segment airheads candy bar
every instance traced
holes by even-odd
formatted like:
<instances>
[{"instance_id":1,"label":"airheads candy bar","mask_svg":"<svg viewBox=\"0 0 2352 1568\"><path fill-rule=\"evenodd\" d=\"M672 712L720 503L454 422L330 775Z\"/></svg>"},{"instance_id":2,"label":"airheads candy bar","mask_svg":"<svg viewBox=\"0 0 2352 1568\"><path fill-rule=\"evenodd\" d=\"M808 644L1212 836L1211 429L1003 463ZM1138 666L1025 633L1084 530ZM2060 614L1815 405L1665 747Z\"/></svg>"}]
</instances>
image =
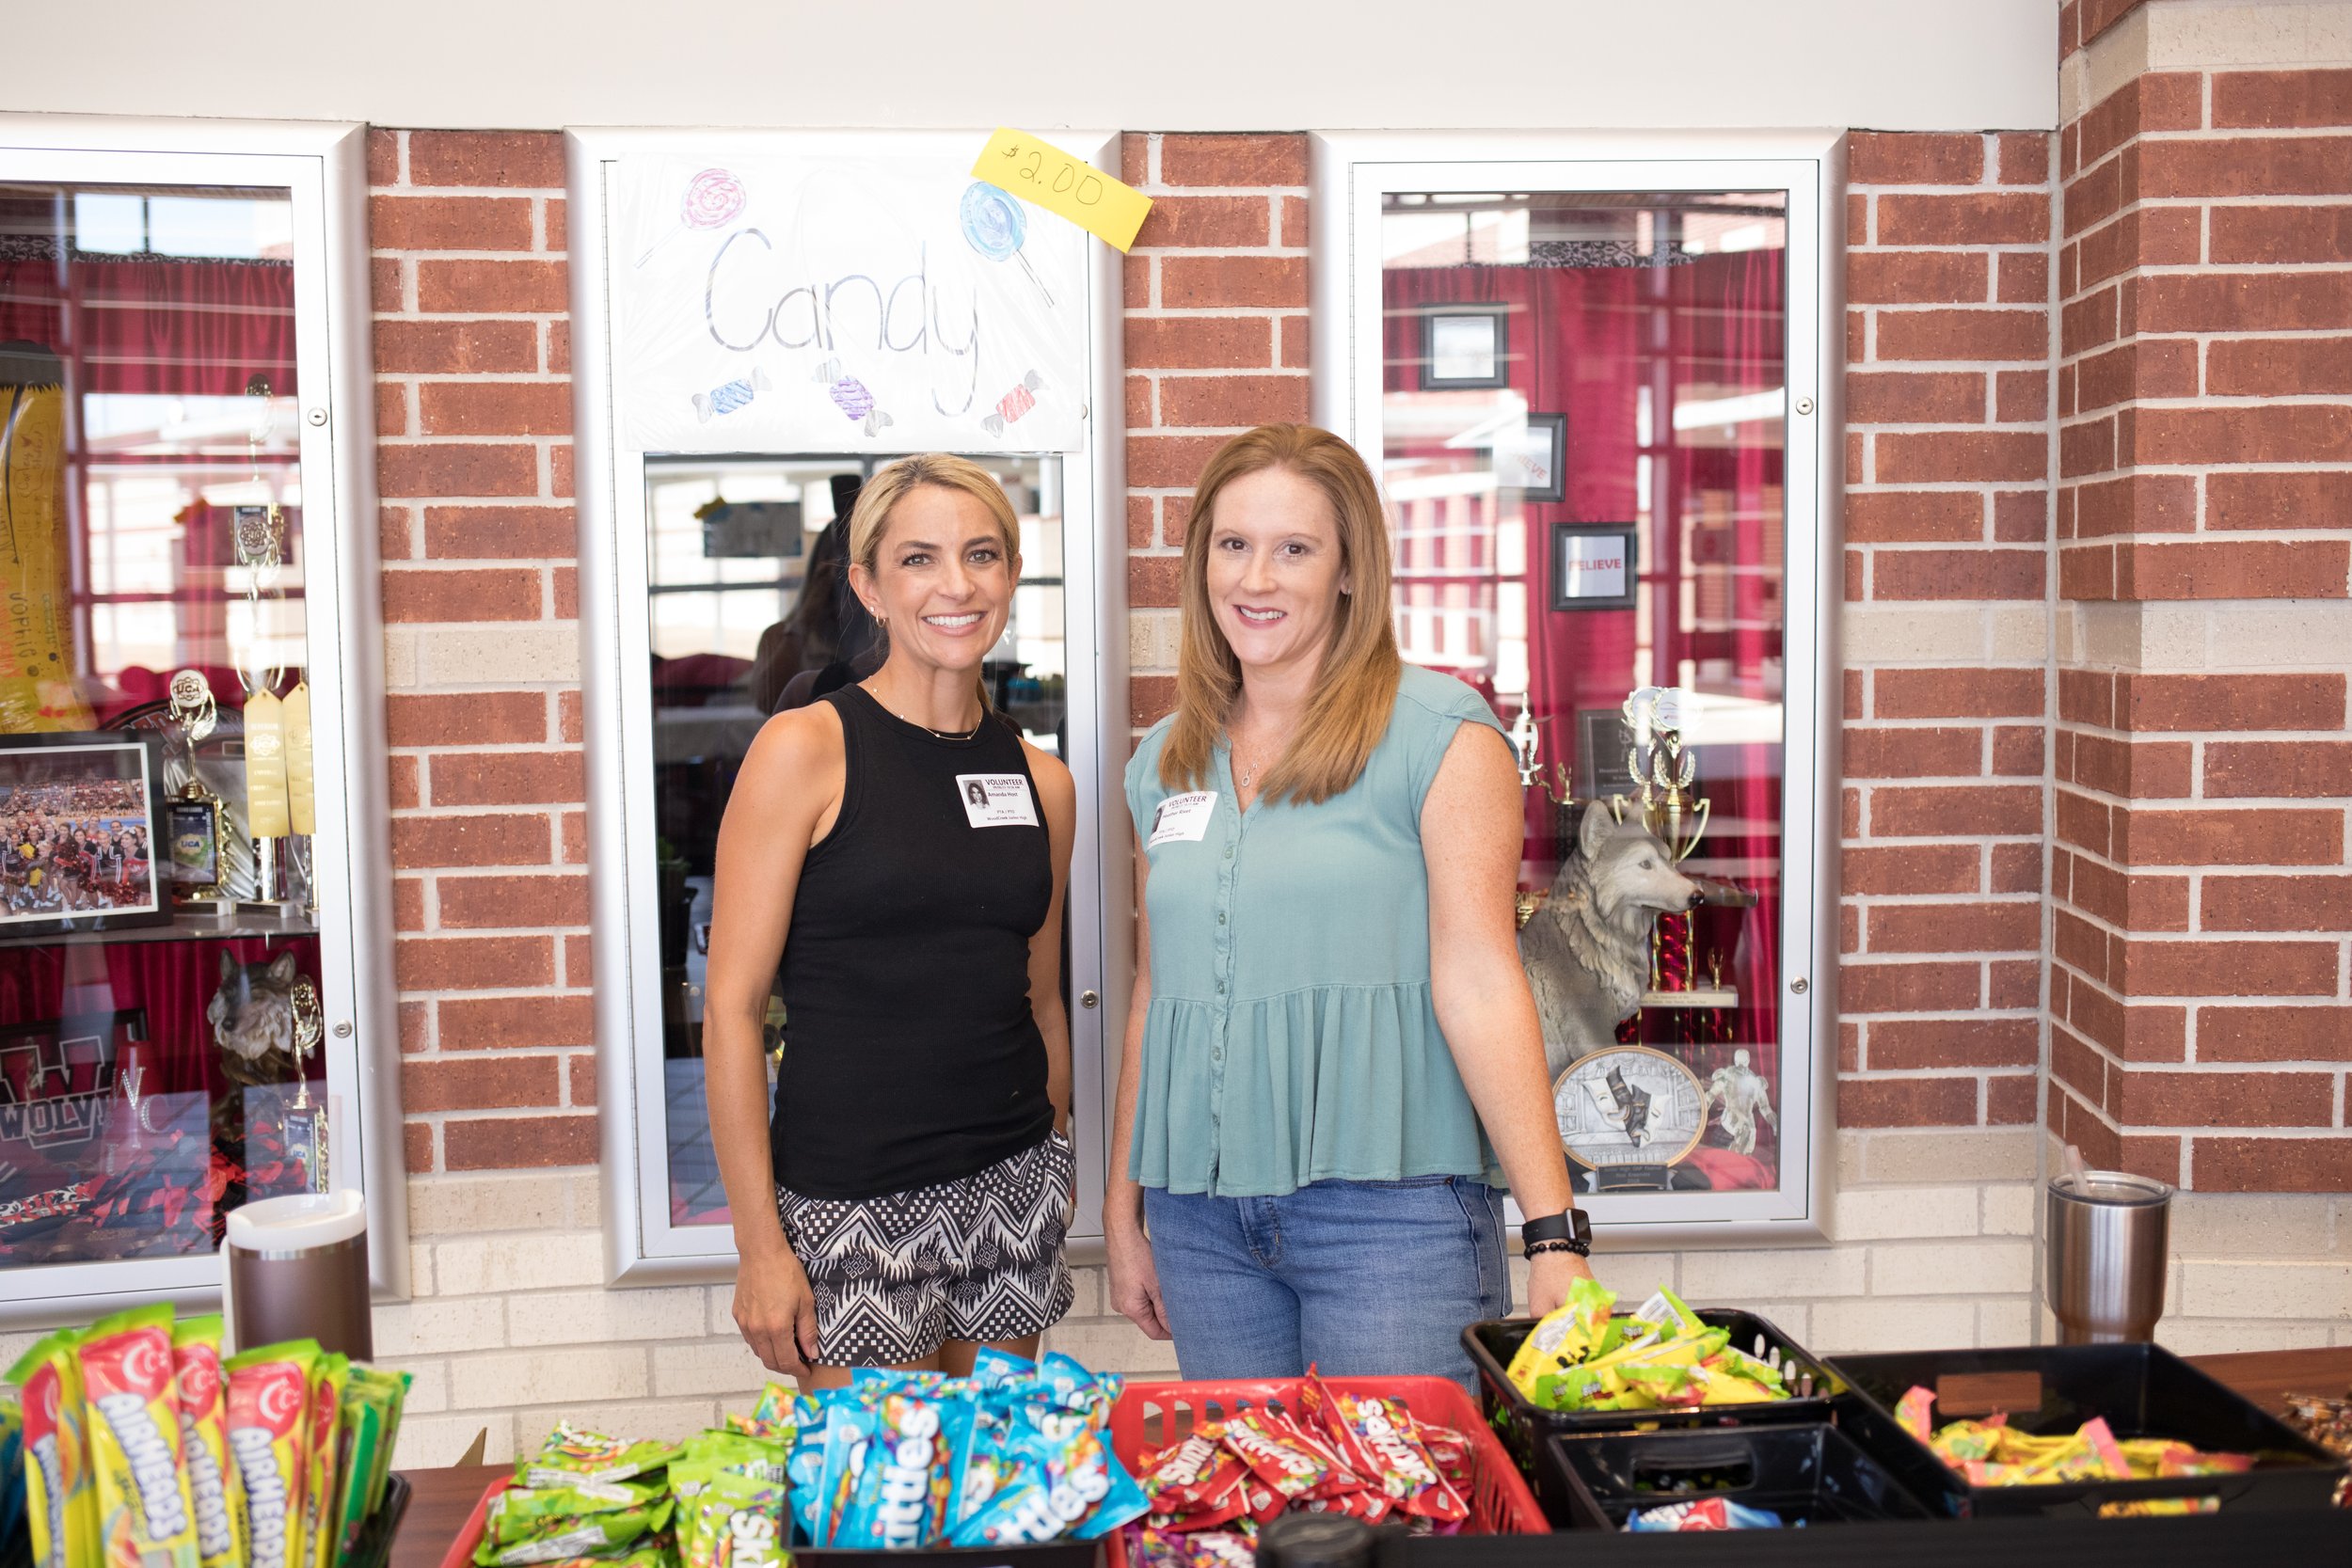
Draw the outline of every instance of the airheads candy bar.
<instances>
[{"instance_id":1,"label":"airheads candy bar","mask_svg":"<svg viewBox=\"0 0 2352 1568\"><path fill-rule=\"evenodd\" d=\"M184 1456L201 1568L244 1568L246 1557L243 1487L227 1449L226 1394L220 1357L222 1321L216 1314L179 1323L172 1332L174 1374Z\"/></svg>"},{"instance_id":2,"label":"airheads candy bar","mask_svg":"<svg viewBox=\"0 0 2352 1568\"><path fill-rule=\"evenodd\" d=\"M72 1352L74 1334L61 1330L38 1340L8 1371L6 1377L22 1390L28 1520L35 1568L91 1568L100 1560L95 1493L87 1463L85 1416L79 1368Z\"/></svg>"},{"instance_id":3,"label":"airheads candy bar","mask_svg":"<svg viewBox=\"0 0 2352 1568\"><path fill-rule=\"evenodd\" d=\"M303 1554L296 1560L314 1568L334 1568L337 1533L335 1481L337 1478L342 1397L349 1377L349 1356L331 1353L312 1362L309 1386L310 1406L303 1505Z\"/></svg>"},{"instance_id":4,"label":"airheads candy bar","mask_svg":"<svg viewBox=\"0 0 2352 1568\"><path fill-rule=\"evenodd\" d=\"M199 1568L195 1516L185 1471L170 1336L171 1308L160 1305L119 1313L101 1321L75 1346L87 1407L90 1466L96 1482L103 1561L118 1568Z\"/></svg>"},{"instance_id":5,"label":"airheads candy bar","mask_svg":"<svg viewBox=\"0 0 2352 1568\"><path fill-rule=\"evenodd\" d=\"M308 1475L310 1370L322 1353L314 1340L301 1340L243 1352L226 1363L228 1444L246 1493L250 1568L296 1568L303 1561L303 1493Z\"/></svg>"}]
</instances>

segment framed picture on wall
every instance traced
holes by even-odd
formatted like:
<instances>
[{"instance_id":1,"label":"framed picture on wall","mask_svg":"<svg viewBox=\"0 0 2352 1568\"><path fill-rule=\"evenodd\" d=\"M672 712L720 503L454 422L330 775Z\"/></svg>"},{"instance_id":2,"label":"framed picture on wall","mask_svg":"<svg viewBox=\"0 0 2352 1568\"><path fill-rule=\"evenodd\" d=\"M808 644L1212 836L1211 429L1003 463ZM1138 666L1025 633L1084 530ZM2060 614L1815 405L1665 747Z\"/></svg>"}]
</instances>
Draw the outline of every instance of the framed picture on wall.
<instances>
[{"instance_id":1,"label":"framed picture on wall","mask_svg":"<svg viewBox=\"0 0 2352 1568\"><path fill-rule=\"evenodd\" d=\"M160 774L161 738L150 733L44 732L0 736L0 939L170 923L167 825Z\"/></svg>"},{"instance_id":2,"label":"framed picture on wall","mask_svg":"<svg viewBox=\"0 0 2352 1568\"><path fill-rule=\"evenodd\" d=\"M1550 606L1554 611L1629 609L1635 606L1638 590L1638 528L1629 522L1594 525L1555 523L1550 531Z\"/></svg>"},{"instance_id":3,"label":"framed picture on wall","mask_svg":"<svg viewBox=\"0 0 2352 1568\"><path fill-rule=\"evenodd\" d=\"M1492 464L1498 486L1506 493L1516 493L1526 502L1559 502L1565 500L1565 414L1528 414L1523 427L1497 435L1492 451Z\"/></svg>"},{"instance_id":4,"label":"framed picture on wall","mask_svg":"<svg viewBox=\"0 0 2352 1568\"><path fill-rule=\"evenodd\" d=\"M1420 388L1424 390L1498 388L1508 386L1509 354L1509 307L1500 304L1466 303L1431 307L1422 315Z\"/></svg>"}]
</instances>

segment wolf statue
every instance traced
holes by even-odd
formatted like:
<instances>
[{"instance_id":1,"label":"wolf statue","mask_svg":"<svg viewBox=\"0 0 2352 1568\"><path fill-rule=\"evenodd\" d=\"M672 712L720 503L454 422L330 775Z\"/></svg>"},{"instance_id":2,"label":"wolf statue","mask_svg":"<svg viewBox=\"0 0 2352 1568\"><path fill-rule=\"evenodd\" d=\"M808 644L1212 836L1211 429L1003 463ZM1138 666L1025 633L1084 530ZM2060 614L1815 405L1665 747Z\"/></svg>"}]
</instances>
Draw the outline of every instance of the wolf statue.
<instances>
[{"instance_id":1,"label":"wolf statue","mask_svg":"<svg viewBox=\"0 0 2352 1568\"><path fill-rule=\"evenodd\" d=\"M292 1082L294 1059L294 1020L293 992L298 974L294 955L284 951L272 959L242 966L224 949L220 957L220 983L207 1008L208 1019L221 1051L222 1074L232 1084L255 1087Z\"/></svg>"},{"instance_id":2,"label":"wolf statue","mask_svg":"<svg viewBox=\"0 0 2352 1568\"><path fill-rule=\"evenodd\" d=\"M1659 912L1687 911L1697 897L1698 885L1677 870L1671 851L1633 816L1619 824L1606 802L1594 802L1583 813L1575 851L1562 862L1546 901L1519 935L1520 955L1536 1002L1545 1042L1548 1077L1553 1081L1577 1059L1614 1043L1617 1023L1636 1010L1649 979L1651 932Z\"/></svg>"}]
</instances>

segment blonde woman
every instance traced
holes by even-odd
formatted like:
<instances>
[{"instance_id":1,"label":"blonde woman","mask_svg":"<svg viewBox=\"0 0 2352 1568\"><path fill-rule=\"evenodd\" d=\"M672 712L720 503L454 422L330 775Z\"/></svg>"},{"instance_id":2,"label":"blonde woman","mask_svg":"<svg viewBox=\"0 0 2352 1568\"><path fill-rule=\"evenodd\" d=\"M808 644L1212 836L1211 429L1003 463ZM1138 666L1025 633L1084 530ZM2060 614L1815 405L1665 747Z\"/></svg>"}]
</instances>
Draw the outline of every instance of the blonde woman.
<instances>
[{"instance_id":1,"label":"blonde woman","mask_svg":"<svg viewBox=\"0 0 2352 1568\"><path fill-rule=\"evenodd\" d=\"M980 665L1006 627L1019 572L1017 519L996 479L967 460L932 453L892 463L863 488L848 526L850 587L882 628L888 653L872 676L768 721L745 758L718 836L704 1045L709 1117L739 1257L733 1314L765 1365L818 1386L841 1383L854 1366L966 1371L982 1342L1027 1355L1073 1299L1062 1244L1075 1165L1069 1140L1070 1048L1059 979L1060 920L1075 814L1070 772L988 710ZM787 1036L771 1116L761 1056L761 1022L780 967Z\"/></svg>"},{"instance_id":2,"label":"blonde woman","mask_svg":"<svg viewBox=\"0 0 2352 1568\"><path fill-rule=\"evenodd\" d=\"M1177 709L1144 736L1125 773L1140 853L1138 971L1118 1090L1106 1230L1114 1306L1154 1338L1172 1338L1186 1379L1419 1373L1473 1380L1459 1330L1509 1310L1501 1188L1506 1179L1525 1212L1534 1312L1559 1305L1590 1247L1550 1111L1537 1016L1516 951L1512 913L1522 832L1521 797L1509 747L1487 705L1460 681L1402 663L1391 625L1388 534L1373 479L1353 449L1327 431L1273 424L1232 438L1209 460L1194 497L1182 563L1182 646Z\"/></svg>"}]
</instances>

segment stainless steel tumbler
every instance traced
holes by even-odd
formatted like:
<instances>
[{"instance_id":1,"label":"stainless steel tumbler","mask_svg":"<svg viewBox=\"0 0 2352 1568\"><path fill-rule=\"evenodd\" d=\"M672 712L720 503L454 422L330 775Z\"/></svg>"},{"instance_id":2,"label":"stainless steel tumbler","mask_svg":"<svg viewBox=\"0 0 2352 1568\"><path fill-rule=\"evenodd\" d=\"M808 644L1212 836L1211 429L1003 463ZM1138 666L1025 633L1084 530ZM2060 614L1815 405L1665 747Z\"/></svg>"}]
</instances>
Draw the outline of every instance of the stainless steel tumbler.
<instances>
[{"instance_id":1,"label":"stainless steel tumbler","mask_svg":"<svg viewBox=\"0 0 2352 1568\"><path fill-rule=\"evenodd\" d=\"M2047 1301L2058 1321L2060 1344L2151 1340L2165 1308L2169 1258L2169 1210L2173 1189L2164 1182L2122 1172L2092 1170L2056 1177L2048 1183L2045 1222Z\"/></svg>"},{"instance_id":2,"label":"stainless steel tumbler","mask_svg":"<svg viewBox=\"0 0 2352 1568\"><path fill-rule=\"evenodd\" d=\"M373 1358L371 1294L364 1201L360 1194L347 1189L326 1194L297 1194L257 1200L229 1212L226 1219L228 1310L235 1345L242 1350L295 1338L315 1338L324 1349L364 1360Z\"/></svg>"}]
</instances>

